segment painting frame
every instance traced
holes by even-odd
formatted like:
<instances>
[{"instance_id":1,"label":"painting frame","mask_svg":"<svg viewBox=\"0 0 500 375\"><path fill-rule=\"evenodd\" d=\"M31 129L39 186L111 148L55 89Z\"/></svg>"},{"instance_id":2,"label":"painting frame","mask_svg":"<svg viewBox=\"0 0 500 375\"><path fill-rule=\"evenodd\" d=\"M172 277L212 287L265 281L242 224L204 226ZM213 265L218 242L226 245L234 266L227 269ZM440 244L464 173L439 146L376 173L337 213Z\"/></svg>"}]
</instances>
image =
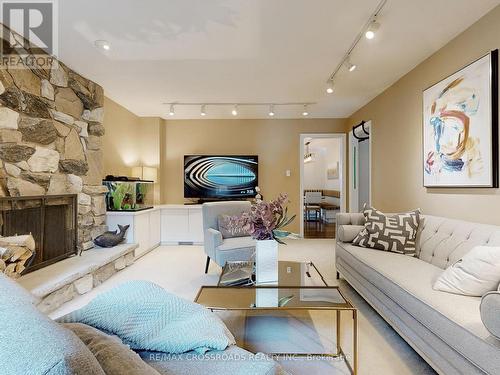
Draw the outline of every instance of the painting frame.
<instances>
[{"instance_id":1,"label":"painting frame","mask_svg":"<svg viewBox=\"0 0 500 375\"><path fill-rule=\"evenodd\" d=\"M424 188L499 188L499 136L498 111L499 107L498 102L498 48L481 57L423 90L422 95L422 181ZM485 124L481 123L481 130L486 133L488 143L491 147L483 149L488 151L486 158L488 167L486 171L482 173L483 179L488 177L488 181L481 183L468 183L464 179L467 177L462 177L462 181L447 181L441 169L437 172L442 176L428 176L432 174L427 169L434 165L429 162L430 156L428 143L429 137L429 117L426 111L429 109L429 96L432 96L432 92L444 87L443 93L455 82L460 75L464 75L477 64L484 64L487 59L489 63L488 71L485 69L481 78L488 77L488 88L489 100L485 102L488 104L487 109L482 112L489 115L489 122ZM456 180L460 179L460 172L457 177L453 176ZM483 159L483 155L479 153L481 162ZM435 130L432 134L436 139ZM460 171L463 176L466 172ZM486 82L480 81L485 86Z\"/></svg>"}]
</instances>

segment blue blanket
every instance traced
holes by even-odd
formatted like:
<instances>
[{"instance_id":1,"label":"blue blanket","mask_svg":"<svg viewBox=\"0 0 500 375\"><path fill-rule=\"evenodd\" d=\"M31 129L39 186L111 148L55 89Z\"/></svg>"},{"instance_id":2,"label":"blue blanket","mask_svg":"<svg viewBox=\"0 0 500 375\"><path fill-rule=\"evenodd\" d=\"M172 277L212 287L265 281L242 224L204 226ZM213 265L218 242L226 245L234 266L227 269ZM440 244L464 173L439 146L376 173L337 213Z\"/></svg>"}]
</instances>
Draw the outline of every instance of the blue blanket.
<instances>
[{"instance_id":1,"label":"blue blanket","mask_svg":"<svg viewBox=\"0 0 500 375\"><path fill-rule=\"evenodd\" d=\"M116 335L135 350L146 350L170 353L182 353L193 350L199 353L204 353L209 350L224 350L228 346L235 343L234 338L219 317L202 306L173 295L154 283L143 281L129 281L99 295L84 307L58 319L59 322L67 323L74 322L83 323Z\"/></svg>"}]
</instances>

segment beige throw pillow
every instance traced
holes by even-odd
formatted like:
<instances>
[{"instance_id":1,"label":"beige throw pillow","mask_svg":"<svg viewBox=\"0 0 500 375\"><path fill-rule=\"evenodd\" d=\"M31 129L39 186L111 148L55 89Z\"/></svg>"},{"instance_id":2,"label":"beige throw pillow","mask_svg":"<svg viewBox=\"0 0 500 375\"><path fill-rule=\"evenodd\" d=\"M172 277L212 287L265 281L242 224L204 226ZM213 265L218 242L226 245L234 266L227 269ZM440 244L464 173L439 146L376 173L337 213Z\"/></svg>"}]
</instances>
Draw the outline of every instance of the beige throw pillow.
<instances>
[{"instance_id":1,"label":"beige throw pillow","mask_svg":"<svg viewBox=\"0 0 500 375\"><path fill-rule=\"evenodd\" d=\"M239 225L237 216L233 217L228 215L218 215L218 223L219 231L224 239L228 238L243 237L250 235Z\"/></svg>"},{"instance_id":2,"label":"beige throw pillow","mask_svg":"<svg viewBox=\"0 0 500 375\"><path fill-rule=\"evenodd\" d=\"M119 338L105 334L105 333L93 327L79 323L64 323L63 326L76 334L92 353L95 357L106 374L107 375L120 375L124 374L131 375L160 375L157 371L143 361L140 356L130 349L127 345L123 344Z\"/></svg>"},{"instance_id":3,"label":"beige throw pillow","mask_svg":"<svg viewBox=\"0 0 500 375\"><path fill-rule=\"evenodd\" d=\"M490 291L494 291L499 287L500 279L500 247L476 246L459 260L445 270L435 282L433 288L437 290L457 294L472 296L481 296Z\"/></svg>"}]
</instances>

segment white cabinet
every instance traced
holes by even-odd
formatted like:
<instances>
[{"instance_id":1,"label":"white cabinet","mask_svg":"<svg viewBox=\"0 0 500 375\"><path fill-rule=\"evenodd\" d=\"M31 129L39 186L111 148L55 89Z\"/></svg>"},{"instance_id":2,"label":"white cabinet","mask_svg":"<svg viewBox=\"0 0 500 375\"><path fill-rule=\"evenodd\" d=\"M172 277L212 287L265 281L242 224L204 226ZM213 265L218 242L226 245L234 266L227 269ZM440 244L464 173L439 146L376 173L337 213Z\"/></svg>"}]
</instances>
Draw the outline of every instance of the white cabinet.
<instances>
[{"instance_id":1,"label":"white cabinet","mask_svg":"<svg viewBox=\"0 0 500 375\"><path fill-rule=\"evenodd\" d=\"M134 241L132 242L138 243L138 247L135 251L136 258L150 250L149 233L149 222L150 214L143 214L135 216Z\"/></svg>"},{"instance_id":2,"label":"white cabinet","mask_svg":"<svg viewBox=\"0 0 500 375\"><path fill-rule=\"evenodd\" d=\"M202 212L201 205L162 205L147 210L135 212L125 212L121 211L107 212L107 223L109 230L113 230L118 229L117 225L130 225L126 235L126 243L136 243L139 245L135 252L135 256L139 257L143 255L161 244L177 244L181 243L192 244L203 244L203 229Z\"/></svg>"},{"instance_id":3,"label":"white cabinet","mask_svg":"<svg viewBox=\"0 0 500 375\"><path fill-rule=\"evenodd\" d=\"M118 211L114 212L107 212L106 224L111 232L118 228L118 224L130 226L126 235L126 243L137 243L138 247L135 251L135 258L139 257L143 255L159 245L161 241L160 236L161 221L160 210L156 208L135 212L122 212Z\"/></svg>"},{"instance_id":4,"label":"white cabinet","mask_svg":"<svg viewBox=\"0 0 500 375\"><path fill-rule=\"evenodd\" d=\"M201 244L203 241L203 229L201 205L162 205L161 208L161 244L176 244L180 243L197 244Z\"/></svg>"},{"instance_id":5,"label":"white cabinet","mask_svg":"<svg viewBox=\"0 0 500 375\"><path fill-rule=\"evenodd\" d=\"M149 246L151 247L155 247L159 245L161 241L161 212L160 210L156 210L150 213L149 228Z\"/></svg>"}]
</instances>

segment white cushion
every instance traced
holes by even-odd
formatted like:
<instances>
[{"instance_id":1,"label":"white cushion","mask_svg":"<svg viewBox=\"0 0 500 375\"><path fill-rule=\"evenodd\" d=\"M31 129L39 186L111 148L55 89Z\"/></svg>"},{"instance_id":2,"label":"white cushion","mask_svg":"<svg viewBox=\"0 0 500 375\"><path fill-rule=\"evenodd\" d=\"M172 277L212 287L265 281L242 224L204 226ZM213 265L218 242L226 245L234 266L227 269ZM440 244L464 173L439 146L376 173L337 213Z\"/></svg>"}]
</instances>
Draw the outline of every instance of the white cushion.
<instances>
[{"instance_id":1,"label":"white cushion","mask_svg":"<svg viewBox=\"0 0 500 375\"><path fill-rule=\"evenodd\" d=\"M500 280L500 247L476 246L459 260L444 271L434 283L433 288L440 291L471 296L481 296L490 291L496 290L499 286Z\"/></svg>"}]
</instances>

